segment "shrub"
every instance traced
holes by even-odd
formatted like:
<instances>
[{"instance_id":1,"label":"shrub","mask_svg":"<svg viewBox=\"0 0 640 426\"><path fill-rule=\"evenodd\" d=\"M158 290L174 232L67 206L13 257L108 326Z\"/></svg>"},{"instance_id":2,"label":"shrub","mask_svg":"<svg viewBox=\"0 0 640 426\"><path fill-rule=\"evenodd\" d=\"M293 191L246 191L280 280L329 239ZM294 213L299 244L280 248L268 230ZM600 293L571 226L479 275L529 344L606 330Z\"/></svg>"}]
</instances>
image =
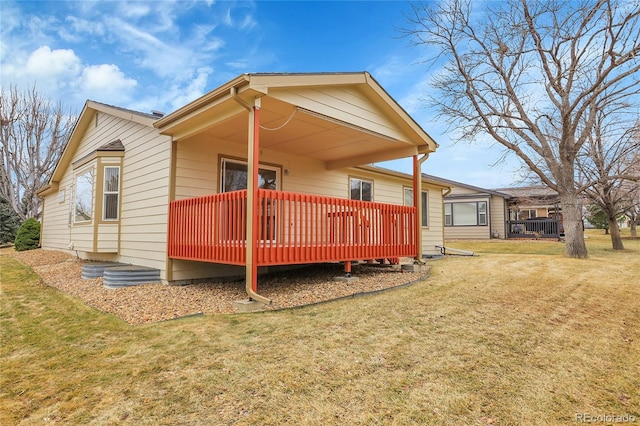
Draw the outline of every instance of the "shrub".
<instances>
[{"instance_id":1,"label":"shrub","mask_svg":"<svg viewBox=\"0 0 640 426\"><path fill-rule=\"evenodd\" d=\"M20 219L16 213L13 210L8 202L4 198L0 197L0 245L14 241L20 224Z\"/></svg>"},{"instance_id":2,"label":"shrub","mask_svg":"<svg viewBox=\"0 0 640 426\"><path fill-rule=\"evenodd\" d=\"M40 223L34 218L29 218L22 224L18 230L14 244L16 251L21 251L37 249L40 241Z\"/></svg>"}]
</instances>

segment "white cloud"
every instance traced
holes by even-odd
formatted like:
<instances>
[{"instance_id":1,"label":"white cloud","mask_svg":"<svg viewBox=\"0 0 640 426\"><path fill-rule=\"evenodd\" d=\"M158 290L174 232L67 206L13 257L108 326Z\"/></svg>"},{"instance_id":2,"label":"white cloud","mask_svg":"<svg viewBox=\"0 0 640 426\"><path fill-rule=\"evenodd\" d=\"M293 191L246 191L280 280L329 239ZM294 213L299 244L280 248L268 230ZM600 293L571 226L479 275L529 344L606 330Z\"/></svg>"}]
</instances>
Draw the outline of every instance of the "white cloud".
<instances>
[{"instance_id":1,"label":"white cloud","mask_svg":"<svg viewBox=\"0 0 640 426\"><path fill-rule=\"evenodd\" d=\"M137 85L136 80L129 78L119 69L117 65L111 64L103 64L99 65L91 65L83 69L81 80L81 87L86 91L92 93L127 93Z\"/></svg>"},{"instance_id":2,"label":"white cloud","mask_svg":"<svg viewBox=\"0 0 640 426\"><path fill-rule=\"evenodd\" d=\"M31 53L26 64L26 72L37 78L43 78L46 80L77 75L81 66L81 62L72 49L59 49L53 50L48 46L42 46Z\"/></svg>"},{"instance_id":3,"label":"white cloud","mask_svg":"<svg viewBox=\"0 0 640 426\"><path fill-rule=\"evenodd\" d=\"M209 67L201 67L196 70L196 75L185 88L175 84L167 94L170 101L170 107L174 110L196 99L204 94L207 86L208 77L213 71L213 69Z\"/></svg>"},{"instance_id":4,"label":"white cloud","mask_svg":"<svg viewBox=\"0 0 640 426\"><path fill-rule=\"evenodd\" d=\"M65 20L66 24L62 26L58 31L59 36L65 41L73 43L80 43L86 40L88 36L93 37L103 37L107 33L103 22L85 19L68 15Z\"/></svg>"},{"instance_id":5,"label":"white cloud","mask_svg":"<svg viewBox=\"0 0 640 426\"><path fill-rule=\"evenodd\" d=\"M148 3L128 2L120 2L119 7L120 12L124 16L128 18L139 18L147 15L151 12L151 8Z\"/></svg>"}]
</instances>

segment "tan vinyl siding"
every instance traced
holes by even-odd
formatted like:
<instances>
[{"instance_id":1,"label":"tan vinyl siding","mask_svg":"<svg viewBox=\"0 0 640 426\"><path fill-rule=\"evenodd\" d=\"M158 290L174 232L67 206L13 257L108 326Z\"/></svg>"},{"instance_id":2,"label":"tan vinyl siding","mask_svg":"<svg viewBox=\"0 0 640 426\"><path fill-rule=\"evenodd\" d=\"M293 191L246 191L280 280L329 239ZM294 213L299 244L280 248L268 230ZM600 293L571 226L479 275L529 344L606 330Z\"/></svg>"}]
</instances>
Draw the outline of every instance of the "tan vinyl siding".
<instances>
[{"instance_id":1,"label":"tan vinyl siding","mask_svg":"<svg viewBox=\"0 0 640 426\"><path fill-rule=\"evenodd\" d=\"M466 239L490 239L489 226L455 226L453 227L445 227L445 240Z\"/></svg>"},{"instance_id":2,"label":"tan vinyl siding","mask_svg":"<svg viewBox=\"0 0 640 426\"><path fill-rule=\"evenodd\" d=\"M167 136L159 135L155 129L138 125L137 131L131 132L129 139L120 138L125 145L126 151L123 163L122 180L121 236L120 247L121 261L161 269L161 278L166 278L166 254L169 186L171 143Z\"/></svg>"},{"instance_id":3,"label":"tan vinyl siding","mask_svg":"<svg viewBox=\"0 0 640 426\"><path fill-rule=\"evenodd\" d=\"M507 219L507 215L505 203L504 198L497 196L493 195L490 200L491 218L491 237L496 231L498 234L498 238L502 239L506 239L505 230L505 224Z\"/></svg>"},{"instance_id":4,"label":"tan vinyl siding","mask_svg":"<svg viewBox=\"0 0 640 426\"><path fill-rule=\"evenodd\" d=\"M73 242L73 249L78 251L85 252L89 252L93 251L94 236L93 227L91 223L79 225L76 224L71 227L71 242Z\"/></svg>"},{"instance_id":5,"label":"tan vinyl siding","mask_svg":"<svg viewBox=\"0 0 640 426\"><path fill-rule=\"evenodd\" d=\"M398 126L391 122L386 114L377 108L356 88L336 87L320 87L310 88L298 88L278 89L274 88L270 90L269 96L340 120L392 137L402 140L407 137L398 131Z\"/></svg>"},{"instance_id":6,"label":"tan vinyl siding","mask_svg":"<svg viewBox=\"0 0 640 426\"><path fill-rule=\"evenodd\" d=\"M471 225L461 226L444 226L444 232L445 240L458 239L489 239L491 236L491 213L487 210L487 220L490 222L486 225L479 225L475 226ZM459 202L463 203L470 202L487 202L487 209L491 208L490 198L486 197L466 197L461 199L445 199L443 203L455 203Z\"/></svg>"},{"instance_id":7,"label":"tan vinyl siding","mask_svg":"<svg viewBox=\"0 0 640 426\"><path fill-rule=\"evenodd\" d=\"M46 196L44 202L44 211L42 227L42 239L41 243L42 247L54 249L66 250L71 240L70 235L71 229L68 223L69 217L69 204L72 199L73 195L71 191L71 186L67 184L66 186L60 186L59 190L65 190L65 199L61 204L58 200L58 193L56 193Z\"/></svg>"},{"instance_id":8,"label":"tan vinyl siding","mask_svg":"<svg viewBox=\"0 0 640 426\"><path fill-rule=\"evenodd\" d=\"M99 111L98 127L91 121L73 154L70 167L64 172L58 188L65 190L65 203L57 203L57 192L46 197L43 233L43 247L67 250L70 242L81 258L117 261L161 269L161 278L166 278L166 244L169 180L170 138L159 134L156 129ZM97 187L97 179L94 179L94 202L93 221L89 224L75 224L68 226L69 197L73 197L74 165L77 171L93 164L97 174L97 162L90 157L98 148L117 139L121 140L125 148L123 159L100 158L100 164L117 164L122 161L121 171L120 218L117 223L103 223L94 228L93 223L103 213L96 209L96 194L102 194L102 189Z\"/></svg>"},{"instance_id":9,"label":"tan vinyl siding","mask_svg":"<svg viewBox=\"0 0 640 426\"><path fill-rule=\"evenodd\" d=\"M97 251L100 253L117 253L119 245L118 242L118 227L117 223L113 224L98 224L98 233L99 237L97 243Z\"/></svg>"},{"instance_id":10,"label":"tan vinyl siding","mask_svg":"<svg viewBox=\"0 0 640 426\"><path fill-rule=\"evenodd\" d=\"M435 246L440 246L444 245L443 234L443 200L441 187L432 187L427 184L423 184L423 190L428 190L428 227L422 227L422 244L423 254L427 254L431 255L440 253L440 250Z\"/></svg>"}]
</instances>

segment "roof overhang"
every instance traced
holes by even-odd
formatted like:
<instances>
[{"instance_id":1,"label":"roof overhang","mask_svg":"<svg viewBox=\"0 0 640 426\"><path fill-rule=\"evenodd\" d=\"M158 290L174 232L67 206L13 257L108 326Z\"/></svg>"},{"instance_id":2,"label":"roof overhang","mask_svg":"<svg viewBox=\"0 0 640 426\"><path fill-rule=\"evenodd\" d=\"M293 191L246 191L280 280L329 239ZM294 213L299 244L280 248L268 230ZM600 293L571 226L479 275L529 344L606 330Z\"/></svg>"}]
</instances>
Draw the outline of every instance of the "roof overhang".
<instances>
[{"instance_id":1,"label":"roof overhang","mask_svg":"<svg viewBox=\"0 0 640 426\"><path fill-rule=\"evenodd\" d=\"M371 172L377 174L381 174L406 180L412 180L413 178L411 174L401 172L377 166L359 166L355 169ZM421 178L423 183L429 184L430 186L435 187L442 189L448 189L451 187L437 180L431 179L426 175L422 174Z\"/></svg>"},{"instance_id":2,"label":"roof overhang","mask_svg":"<svg viewBox=\"0 0 640 426\"><path fill-rule=\"evenodd\" d=\"M260 104L260 144L261 148L322 160L328 169L342 168L407 157L435 151L438 145L367 72L357 73L274 74L243 74L154 123L162 134L169 135L178 142L194 138L204 141L213 141L248 144L248 107Z\"/></svg>"}]
</instances>

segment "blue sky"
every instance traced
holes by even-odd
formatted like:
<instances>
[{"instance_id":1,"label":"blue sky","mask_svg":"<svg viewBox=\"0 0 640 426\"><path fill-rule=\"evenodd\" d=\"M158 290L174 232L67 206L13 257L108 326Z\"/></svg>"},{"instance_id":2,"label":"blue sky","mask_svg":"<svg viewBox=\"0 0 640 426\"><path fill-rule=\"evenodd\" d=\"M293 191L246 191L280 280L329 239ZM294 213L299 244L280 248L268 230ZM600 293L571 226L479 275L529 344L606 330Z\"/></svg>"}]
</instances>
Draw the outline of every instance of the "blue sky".
<instances>
[{"instance_id":1,"label":"blue sky","mask_svg":"<svg viewBox=\"0 0 640 426\"><path fill-rule=\"evenodd\" d=\"M88 99L142 111L160 110L169 113L244 72L318 72L369 71L402 107L441 145L423 166L423 172L449 179L489 188L509 186L516 183L518 164L511 161L492 167L502 152L487 141L455 144L450 130L425 105L429 75L437 71L436 67L429 68L424 61L437 53L422 47L413 47L401 30L409 25L405 15L412 10L407 1L185 1L11 1L1 0L0 5L0 80L3 87L13 84L23 87L36 84L39 91L54 100L58 100L77 113ZM410 160L381 164L410 174Z\"/></svg>"}]
</instances>

